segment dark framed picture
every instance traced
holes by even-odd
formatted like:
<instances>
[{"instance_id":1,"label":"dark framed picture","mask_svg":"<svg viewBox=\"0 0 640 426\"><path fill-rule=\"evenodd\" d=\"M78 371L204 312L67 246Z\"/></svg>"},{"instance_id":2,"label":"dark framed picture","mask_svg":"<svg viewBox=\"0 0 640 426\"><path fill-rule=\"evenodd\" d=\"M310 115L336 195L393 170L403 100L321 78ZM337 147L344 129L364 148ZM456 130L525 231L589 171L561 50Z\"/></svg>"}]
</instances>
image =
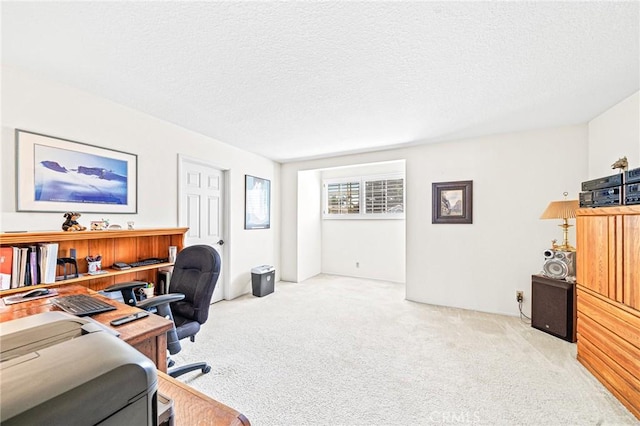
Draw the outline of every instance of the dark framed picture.
<instances>
[{"instance_id":1,"label":"dark framed picture","mask_svg":"<svg viewBox=\"0 0 640 426\"><path fill-rule=\"evenodd\" d=\"M437 224L449 224L453 223L472 224L472 181L454 181L452 182L446 182L432 183L432 223Z\"/></svg>"},{"instance_id":2,"label":"dark framed picture","mask_svg":"<svg viewBox=\"0 0 640 426\"><path fill-rule=\"evenodd\" d=\"M247 175L245 175L245 229L249 230L256 229L270 229L270 180Z\"/></svg>"},{"instance_id":3,"label":"dark framed picture","mask_svg":"<svg viewBox=\"0 0 640 426\"><path fill-rule=\"evenodd\" d=\"M61 212L71 211L105 213L137 213L137 155L64 139L16 129L16 211Z\"/></svg>"}]
</instances>

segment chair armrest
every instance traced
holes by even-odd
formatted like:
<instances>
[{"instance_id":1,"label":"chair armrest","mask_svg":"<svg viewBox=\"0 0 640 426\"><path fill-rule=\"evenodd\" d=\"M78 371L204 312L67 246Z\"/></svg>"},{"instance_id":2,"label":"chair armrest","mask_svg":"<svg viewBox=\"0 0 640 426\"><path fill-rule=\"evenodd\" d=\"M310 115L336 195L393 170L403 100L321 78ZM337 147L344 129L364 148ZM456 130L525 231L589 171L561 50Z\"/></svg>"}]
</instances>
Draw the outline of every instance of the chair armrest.
<instances>
[{"instance_id":1,"label":"chair armrest","mask_svg":"<svg viewBox=\"0 0 640 426\"><path fill-rule=\"evenodd\" d=\"M172 293L168 294L155 296L144 300L138 303L137 307L144 310L153 311L155 308L155 314L170 320L174 324L171 330L167 331L167 348L172 355L178 353L181 349L172 313L170 307L170 303L184 299L186 295L179 293Z\"/></svg>"},{"instance_id":2,"label":"chair armrest","mask_svg":"<svg viewBox=\"0 0 640 426\"><path fill-rule=\"evenodd\" d=\"M103 292L109 292L120 291L123 297L124 303L131 306L137 306L137 303L134 291L135 288L142 287L148 283L141 281L135 281L133 282L127 282L115 284L104 289Z\"/></svg>"},{"instance_id":3,"label":"chair armrest","mask_svg":"<svg viewBox=\"0 0 640 426\"><path fill-rule=\"evenodd\" d=\"M147 310L165 304L169 304L173 302L181 300L185 298L185 295L180 293L169 293L171 294L159 295L155 296L141 301L136 305L138 308Z\"/></svg>"},{"instance_id":4,"label":"chair armrest","mask_svg":"<svg viewBox=\"0 0 640 426\"><path fill-rule=\"evenodd\" d=\"M140 281L134 281L132 282L127 282L115 284L108 287L103 290L103 291L107 292L120 291L123 289L132 289L136 287L141 287L145 286L148 282Z\"/></svg>"}]
</instances>

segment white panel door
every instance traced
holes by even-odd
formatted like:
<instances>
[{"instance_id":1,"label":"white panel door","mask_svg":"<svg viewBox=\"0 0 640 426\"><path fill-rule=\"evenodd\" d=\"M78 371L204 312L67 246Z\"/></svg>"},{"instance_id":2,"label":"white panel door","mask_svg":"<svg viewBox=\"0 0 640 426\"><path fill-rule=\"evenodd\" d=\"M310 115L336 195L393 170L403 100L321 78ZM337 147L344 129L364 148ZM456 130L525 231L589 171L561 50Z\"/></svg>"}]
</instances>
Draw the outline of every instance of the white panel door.
<instances>
[{"instance_id":1,"label":"white panel door","mask_svg":"<svg viewBox=\"0 0 640 426\"><path fill-rule=\"evenodd\" d=\"M223 259L224 197L224 171L211 165L183 156L179 156L179 225L190 228L185 236L185 246L204 244L214 247ZM212 297L212 303L222 300L225 296L224 287L223 271L222 270Z\"/></svg>"}]
</instances>

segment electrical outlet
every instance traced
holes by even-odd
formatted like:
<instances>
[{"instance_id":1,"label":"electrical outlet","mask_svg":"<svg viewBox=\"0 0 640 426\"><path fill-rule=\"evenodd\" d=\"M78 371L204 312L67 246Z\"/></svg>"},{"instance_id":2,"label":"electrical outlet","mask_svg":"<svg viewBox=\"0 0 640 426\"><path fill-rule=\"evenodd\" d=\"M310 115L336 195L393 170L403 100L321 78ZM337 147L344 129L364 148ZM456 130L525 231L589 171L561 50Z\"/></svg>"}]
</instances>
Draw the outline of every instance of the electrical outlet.
<instances>
[{"instance_id":1,"label":"electrical outlet","mask_svg":"<svg viewBox=\"0 0 640 426\"><path fill-rule=\"evenodd\" d=\"M523 302L524 296L524 292L520 290L517 290L516 293L516 299L518 303L519 303Z\"/></svg>"},{"instance_id":2,"label":"electrical outlet","mask_svg":"<svg viewBox=\"0 0 640 426\"><path fill-rule=\"evenodd\" d=\"M356 262L356 268L359 268L360 265L359 262Z\"/></svg>"}]
</instances>

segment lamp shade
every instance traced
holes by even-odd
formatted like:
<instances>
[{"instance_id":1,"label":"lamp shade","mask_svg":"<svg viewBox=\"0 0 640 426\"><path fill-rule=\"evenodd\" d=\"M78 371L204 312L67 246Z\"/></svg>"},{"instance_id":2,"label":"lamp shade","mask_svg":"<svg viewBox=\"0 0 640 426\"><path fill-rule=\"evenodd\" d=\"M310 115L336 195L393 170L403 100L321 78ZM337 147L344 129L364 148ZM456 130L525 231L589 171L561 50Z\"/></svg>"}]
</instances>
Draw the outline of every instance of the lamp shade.
<instances>
[{"instance_id":1,"label":"lamp shade","mask_svg":"<svg viewBox=\"0 0 640 426\"><path fill-rule=\"evenodd\" d=\"M561 201L554 201L550 202L548 206L541 216L540 219L560 219L575 218L575 212L579 207L579 200L563 200Z\"/></svg>"}]
</instances>

